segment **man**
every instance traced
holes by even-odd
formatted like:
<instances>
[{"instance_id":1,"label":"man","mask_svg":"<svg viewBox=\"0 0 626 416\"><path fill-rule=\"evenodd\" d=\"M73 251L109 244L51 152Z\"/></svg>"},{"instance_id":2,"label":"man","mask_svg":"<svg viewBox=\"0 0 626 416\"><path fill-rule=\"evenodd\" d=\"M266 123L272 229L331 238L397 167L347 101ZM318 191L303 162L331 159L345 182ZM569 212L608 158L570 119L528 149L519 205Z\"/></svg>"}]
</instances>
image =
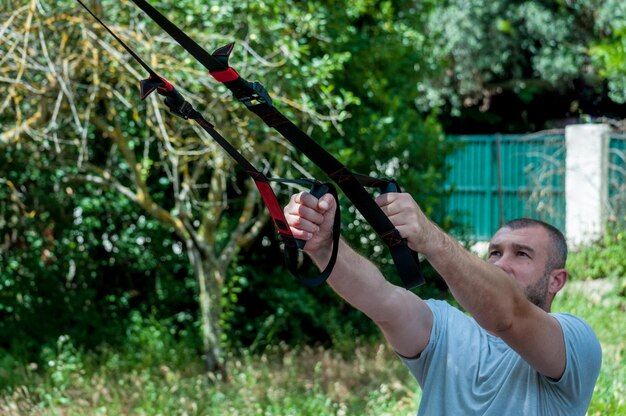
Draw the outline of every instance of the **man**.
<instances>
[{"instance_id":1,"label":"man","mask_svg":"<svg viewBox=\"0 0 626 416\"><path fill-rule=\"evenodd\" d=\"M375 200L412 249L423 254L446 282L453 296L471 317L442 301L421 299L413 293L389 283L372 263L358 254L342 240L336 265L328 281L331 287L348 302L363 312L377 324L392 347L405 363L421 386L423 394L418 415L584 415L589 405L601 363L601 347L591 328L582 320L572 315L549 313L552 301L567 280L568 274L564 268L567 252L564 236L555 228L542 222L524 219L512 221L498 230L490 243L487 262L471 254L427 218L409 194L386 193ZM318 199L307 193L293 195L284 212L295 238L306 240L305 250L319 267L324 267L330 257L332 224L336 201L328 194Z\"/></svg>"}]
</instances>

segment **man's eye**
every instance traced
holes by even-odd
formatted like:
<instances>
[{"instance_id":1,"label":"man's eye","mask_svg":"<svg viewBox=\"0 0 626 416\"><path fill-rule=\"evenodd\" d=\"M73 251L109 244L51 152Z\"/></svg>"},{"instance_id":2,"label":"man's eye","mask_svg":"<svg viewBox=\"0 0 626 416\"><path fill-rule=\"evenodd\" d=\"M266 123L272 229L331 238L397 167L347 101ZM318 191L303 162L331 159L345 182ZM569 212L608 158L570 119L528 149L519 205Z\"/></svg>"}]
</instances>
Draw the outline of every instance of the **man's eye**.
<instances>
[{"instance_id":1,"label":"man's eye","mask_svg":"<svg viewBox=\"0 0 626 416\"><path fill-rule=\"evenodd\" d=\"M527 253L523 251L520 251L516 254L519 256L525 257L529 257L528 253Z\"/></svg>"},{"instance_id":2,"label":"man's eye","mask_svg":"<svg viewBox=\"0 0 626 416\"><path fill-rule=\"evenodd\" d=\"M492 251L490 252L489 253L489 257L499 256L500 254L500 252L498 251Z\"/></svg>"}]
</instances>

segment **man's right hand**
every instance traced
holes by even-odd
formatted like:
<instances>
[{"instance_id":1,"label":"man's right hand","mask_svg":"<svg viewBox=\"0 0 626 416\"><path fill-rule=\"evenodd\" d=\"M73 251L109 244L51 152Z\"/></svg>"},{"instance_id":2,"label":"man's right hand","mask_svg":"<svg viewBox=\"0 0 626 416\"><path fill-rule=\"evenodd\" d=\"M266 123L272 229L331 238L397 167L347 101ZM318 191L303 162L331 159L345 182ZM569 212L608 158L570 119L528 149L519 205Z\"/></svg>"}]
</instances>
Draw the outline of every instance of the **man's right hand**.
<instances>
[{"instance_id":1,"label":"man's right hand","mask_svg":"<svg viewBox=\"0 0 626 416\"><path fill-rule=\"evenodd\" d=\"M335 198L330 194L326 194L318 199L306 191L291 196L289 204L284 207L284 214L287 221L295 238L307 241L304 250L312 256L319 258L329 254L332 247L332 231L337 204Z\"/></svg>"}]
</instances>

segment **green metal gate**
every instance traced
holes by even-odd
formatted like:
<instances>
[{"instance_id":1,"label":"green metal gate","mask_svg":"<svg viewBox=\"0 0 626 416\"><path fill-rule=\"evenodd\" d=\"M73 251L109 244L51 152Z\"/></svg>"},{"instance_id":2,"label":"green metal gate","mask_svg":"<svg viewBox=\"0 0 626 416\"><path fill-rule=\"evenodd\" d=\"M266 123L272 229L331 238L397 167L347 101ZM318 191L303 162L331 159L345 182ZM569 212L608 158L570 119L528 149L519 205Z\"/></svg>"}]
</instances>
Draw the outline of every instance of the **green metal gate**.
<instances>
[{"instance_id":1,"label":"green metal gate","mask_svg":"<svg viewBox=\"0 0 626 416\"><path fill-rule=\"evenodd\" d=\"M477 240L488 240L501 224L513 218L528 217L547 221L563 231L565 226L565 140L563 131L551 134L515 135L487 135L451 136L447 139L460 143L459 149L448 158L450 173L447 182L448 187L452 192L446 204L446 213L454 218L456 223L465 224L465 237Z\"/></svg>"},{"instance_id":2,"label":"green metal gate","mask_svg":"<svg viewBox=\"0 0 626 416\"><path fill-rule=\"evenodd\" d=\"M609 195L608 219L622 224L626 223L626 133L612 133L609 139L608 174L608 197Z\"/></svg>"}]
</instances>

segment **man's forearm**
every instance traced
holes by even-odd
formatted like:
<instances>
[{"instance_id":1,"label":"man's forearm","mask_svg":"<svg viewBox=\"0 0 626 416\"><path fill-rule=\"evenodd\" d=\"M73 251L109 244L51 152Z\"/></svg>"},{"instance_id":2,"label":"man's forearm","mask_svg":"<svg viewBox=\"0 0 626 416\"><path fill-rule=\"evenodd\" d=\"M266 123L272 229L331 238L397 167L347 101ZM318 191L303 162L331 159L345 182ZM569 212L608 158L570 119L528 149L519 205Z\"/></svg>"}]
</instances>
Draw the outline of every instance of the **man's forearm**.
<instances>
[{"instance_id":1,"label":"man's forearm","mask_svg":"<svg viewBox=\"0 0 626 416\"><path fill-rule=\"evenodd\" d=\"M353 306L361 311L377 323L389 319L385 305L392 296L397 287L388 283L382 274L374 264L351 248L344 240L340 239L340 244L336 263L329 278L328 283L336 293ZM325 252L310 256L321 270L326 266L331 252Z\"/></svg>"},{"instance_id":2,"label":"man's forearm","mask_svg":"<svg viewBox=\"0 0 626 416\"><path fill-rule=\"evenodd\" d=\"M432 314L426 303L413 293L401 287L389 283L374 264L364 257L355 252L345 241L341 240L337 262L328 281L333 290L354 307L363 312L378 325L393 349L403 356L411 357L416 356L424 349L428 341L432 326ZM322 258L314 259L319 267L325 267L327 255Z\"/></svg>"}]
</instances>

